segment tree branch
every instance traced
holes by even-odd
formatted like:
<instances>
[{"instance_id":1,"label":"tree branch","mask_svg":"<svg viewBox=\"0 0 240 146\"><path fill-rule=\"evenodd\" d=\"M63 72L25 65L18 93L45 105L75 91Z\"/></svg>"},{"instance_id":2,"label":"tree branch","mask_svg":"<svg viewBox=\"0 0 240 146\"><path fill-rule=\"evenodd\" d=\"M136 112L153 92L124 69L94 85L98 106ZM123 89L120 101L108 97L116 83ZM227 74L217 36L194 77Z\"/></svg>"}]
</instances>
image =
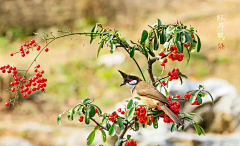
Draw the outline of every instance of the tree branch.
<instances>
[{"instance_id":1,"label":"tree branch","mask_svg":"<svg viewBox=\"0 0 240 146\"><path fill-rule=\"evenodd\" d=\"M91 118L90 118L94 123L103 129L107 131L108 131L107 128L98 123L95 119Z\"/></svg>"},{"instance_id":2,"label":"tree branch","mask_svg":"<svg viewBox=\"0 0 240 146\"><path fill-rule=\"evenodd\" d=\"M133 121L128 125L129 124L125 124L125 126L124 130L122 130L118 138L119 141L119 139L123 139L123 138L127 131L134 123L134 121ZM123 142L121 142L120 146L122 146Z\"/></svg>"}]
</instances>

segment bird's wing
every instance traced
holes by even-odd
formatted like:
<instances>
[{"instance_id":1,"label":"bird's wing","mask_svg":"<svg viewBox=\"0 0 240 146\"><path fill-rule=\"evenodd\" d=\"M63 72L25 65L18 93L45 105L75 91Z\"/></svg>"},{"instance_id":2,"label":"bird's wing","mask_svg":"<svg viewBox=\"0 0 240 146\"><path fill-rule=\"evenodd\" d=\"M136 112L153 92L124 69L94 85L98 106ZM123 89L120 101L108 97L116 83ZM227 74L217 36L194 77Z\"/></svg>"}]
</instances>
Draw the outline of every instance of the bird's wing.
<instances>
[{"instance_id":1,"label":"bird's wing","mask_svg":"<svg viewBox=\"0 0 240 146\"><path fill-rule=\"evenodd\" d=\"M153 99L166 103L168 103L168 101L166 97L161 93L152 85L144 81L140 81L135 88L137 92L138 95L147 97Z\"/></svg>"}]
</instances>

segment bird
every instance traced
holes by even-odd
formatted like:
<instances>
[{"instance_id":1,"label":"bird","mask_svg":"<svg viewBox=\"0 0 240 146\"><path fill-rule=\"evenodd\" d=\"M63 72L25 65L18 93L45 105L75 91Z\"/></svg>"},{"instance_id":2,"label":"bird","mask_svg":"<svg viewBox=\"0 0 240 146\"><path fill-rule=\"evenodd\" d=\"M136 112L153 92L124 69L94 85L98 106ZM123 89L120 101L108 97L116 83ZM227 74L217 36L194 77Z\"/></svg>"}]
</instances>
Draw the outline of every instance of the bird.
<instances>
[{"instance_id":1,"label":"bird","mask_svg":"<svg viewBox=\"0 0 240 146\"><path fill-rule=\"evenodd\" d=\"M153 85L142 80L138 77L137 76L129 75L119 70L118 70L122 76L124 81L123 82L120 86L126 85L130 89L133 96L134 97L139 97L141 100L141 104L149 106L147 107L150 108L156 108L163 110L178 126L182 126L184 125L183 121L180 120L168 107L169 102L165 95L164 95L157 90Z\"/></svg>"}]
</instances>

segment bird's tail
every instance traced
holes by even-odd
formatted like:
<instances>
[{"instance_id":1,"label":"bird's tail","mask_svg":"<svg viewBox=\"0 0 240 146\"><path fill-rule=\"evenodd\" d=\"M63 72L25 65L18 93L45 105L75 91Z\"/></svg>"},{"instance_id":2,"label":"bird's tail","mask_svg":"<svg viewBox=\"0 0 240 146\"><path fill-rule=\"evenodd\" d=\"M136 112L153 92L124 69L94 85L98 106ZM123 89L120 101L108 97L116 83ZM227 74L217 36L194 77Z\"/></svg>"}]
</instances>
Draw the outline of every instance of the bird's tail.
<instances>
[{"instance_id":1,"label":"bird's tail","mask_svg":"<svg viewBox=\"0 0 240 146\"><path fill-rule=\"evenodd\" d=\"M163 104L163 105L160 106L163 111L176 123L179 127L184 125L184 122L179 119L167 106Z\"/></svg>"}]
</instances>

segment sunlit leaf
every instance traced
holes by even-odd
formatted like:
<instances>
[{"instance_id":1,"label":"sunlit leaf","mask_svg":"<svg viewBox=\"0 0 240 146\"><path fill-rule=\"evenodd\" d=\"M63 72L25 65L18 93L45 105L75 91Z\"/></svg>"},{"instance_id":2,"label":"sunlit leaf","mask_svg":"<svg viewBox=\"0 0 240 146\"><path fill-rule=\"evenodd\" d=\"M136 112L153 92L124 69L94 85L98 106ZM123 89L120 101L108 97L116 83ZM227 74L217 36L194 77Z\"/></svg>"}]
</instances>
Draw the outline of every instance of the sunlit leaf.
<instances>
[{"instance_id":1,"label":"sunlit leaf","mask_svg":"<svg viewBox=\"0 0 240 146\"><path fill-rule=\"evenodd\" d=\"M195 99L196 101L197 96L200 91L199 90L195 90L197 91L194 91L190 98L190 102L193 103L194 103Z\"/></svg>"},{"instance_id":2,"label":"sunlit leaf","mask_svg":"<svg viewBox=\"0 0 240 146\"><path fill-rule=\"evenodd\" d=\"M93 142L95 137L95 133L96 131L95 130L91 132L87 139L87 145L91 145Z\"/></svg>"},{"instance_id":3,"label":"sunlit leaf","mask_svg":"<svg viewBox=\"0 0 240 146\"><path fill-rule=\"evenodd\" d=\"M187 113L190 115L196 115L197 116L203 121L202 117L199 115L195 113Z\"/></svg>"},{"instance_id":4,"label":"sunlit leaf","mask_svg":"<svg viewBox=\"0 0 240 146\"><path fill-rule=\"evenodd\" d=\"M196 34L198 41L197 40L198 43L197 48L197 52L200 52L201 46L201 41L198 35Z\"/></svg>"},{"instance_id":5,"label":"sunlit leaf","mask_svg":"<svg viewBox=\"0 0 240 146\"><path fill-rule=\"evenodd\" d=\"M132 99L128 102L127 107L127 109L130 109L131 108L133 104L133 100Z\"/></svg>"},{"instance_id":6,"label":"sunlit leaf","mask_svg":"<svg viewBox=\"0 0 240 146\"><path fill-rule=\"evenodd\" d=\"M140 43L143 44L141 43L145 42L148 37L148 33L145 29L142 34L141 41Z\"/></svg>"},{"instance_id":7,"label":"sunlit leaf","mask_svg":"<svg viewBox=\"0 0 240 146\"><path fill-rule=\"evenodd\" d=\"M110 136L114 136L116 133L116 127L115 123L114 123L109 130L109 134Z\"/></svg>"},{"instance_id":8,"label":"sunlit leaf","mask_svg":"<svg viewBox=\"0 0 240 146\"><path fill-rule=\"evenodd\" d=\"M101 137L103 142L105 143L106 141L106 134L104 130L103 129L99 130L101 131Z\"/></svg>"},{"instance_id":9,"label":"sunlit leaf","mask_svg":"<svg viewBox=\"0 0 240 146\"><path fill-rule=\"evenodd\" d=\"M57 122L58 125L61 125L61 118L63 114L62 113L58 115Z\"/></svg>"},{"instance_id":10,"label":"sunlit leaf","mask_svg":"<svg viewBox=\"0 0 240 146\"><path fill-rule=\"evenodd\" d=\"M122 131L124 129L124 125L121 119L117 118L118 123L119 125L119 127Z\"/></svg>"},{"instance_id":11,"label":"sunlit leaf","mask_svg":"<svg viewBox=\"0 0 240 146\"><path fill-rule=\"evenodd\" d=\"M89 104L91 101L92 100L88 98L84 100L83 103L84 104Z\"/></svg>"}]
</instances>

